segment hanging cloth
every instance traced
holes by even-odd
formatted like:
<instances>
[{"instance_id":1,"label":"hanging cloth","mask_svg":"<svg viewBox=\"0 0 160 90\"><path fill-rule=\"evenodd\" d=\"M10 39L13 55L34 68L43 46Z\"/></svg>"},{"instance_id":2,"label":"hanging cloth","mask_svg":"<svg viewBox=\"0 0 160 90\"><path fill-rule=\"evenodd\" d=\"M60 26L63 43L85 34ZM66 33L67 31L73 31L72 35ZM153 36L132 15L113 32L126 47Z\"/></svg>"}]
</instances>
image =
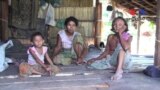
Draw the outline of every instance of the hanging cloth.
<instances>
[{"instance_id":1,"label":"hanging cloth","mask_svg":"<svg viewBox=\"0 0 160 90\"><path fill-rule=\"evenodd\" d=\"M56 24L55 17L54 13L55 15L54 9L51 4L49 4L46 16L45 20L45 24L53 26L57 25Z\"/></svg>"}]
</instances>

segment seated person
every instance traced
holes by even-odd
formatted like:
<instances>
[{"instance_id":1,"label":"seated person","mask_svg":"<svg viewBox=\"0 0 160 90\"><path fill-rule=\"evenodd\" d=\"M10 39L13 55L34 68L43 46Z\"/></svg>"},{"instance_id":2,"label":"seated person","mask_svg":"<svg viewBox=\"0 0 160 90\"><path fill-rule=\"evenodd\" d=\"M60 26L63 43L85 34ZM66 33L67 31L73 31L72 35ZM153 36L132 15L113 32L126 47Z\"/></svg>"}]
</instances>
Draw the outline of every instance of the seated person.
<instances>
[{"instance_id":1,"label":"seated person","mask_svg":"<svg viewBox=\"0 0 160 90\"><path fill-rule=\"evenodd\" d=\"M45 75L46 75L46 73L47 71L49 75L51 75L59 72L59 68L52 63L52 61L49 56L47 50L48 52L48 48L45 46L43 46L44 42L44 38L40 32L37 32L33 34L31 38L31 43L32 41L33 45L31 48L30 46L27 52L28 54L28 63L23 62L23 63L20 64L19 67L20 76L27 76L32 74ZM45 64L44 61L45 57L46 59L49 63L50 65Z\"/></svg>"},{"instance_id":2,"label":"seated person","mask_svg":"<svg viewBox=\"0 0 160 90\"><path fill-rule=\"evenodd\" d=\"M79 33L75 31L78 25L78 20L74 17L68 17L67 19L66 17L65 24L65 30L61 30L58 32L57 39L56 47L55 47L53 55L53 61L55 64L70 65L72 63L73 59L76 59L76 64L81 64L85 62L83 60L85 56L86 55L88 50L87 51L87 47L80 33Z\"/></svg>"},{"instance_id":3,"label":"seated person","mask_svg":"<svg viewBox=\"0 0 160 90\"><path fill-rule=\"evenodd\" d=\"M114 74L111 78L112 80L116 80L122 78L123 70L122 68L129 68L131 59L130 58L130 53L132 37L128 32L127 34L128 28L128 26L126 21L121 17L118 17L114 19L112 23L112 29L111 29L114 33L115 34L110 34L108 37L106 46L105 47L105 51L97 57L95 58L90 59L87 63L92 67L98 69L105 69L113 67L113 66L116 67L115 76Z\"/></svg>"}]
</instances>

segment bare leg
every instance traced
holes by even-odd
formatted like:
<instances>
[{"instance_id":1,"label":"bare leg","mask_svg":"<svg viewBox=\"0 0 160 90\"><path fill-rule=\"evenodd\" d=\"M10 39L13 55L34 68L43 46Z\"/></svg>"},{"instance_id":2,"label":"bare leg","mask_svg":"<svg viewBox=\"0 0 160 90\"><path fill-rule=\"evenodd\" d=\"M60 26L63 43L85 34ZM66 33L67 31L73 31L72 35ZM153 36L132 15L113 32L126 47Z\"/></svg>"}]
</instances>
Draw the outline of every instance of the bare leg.
<instances>
[{"instance_id":1,"label":"bare leg","mask_svg":"<svg viewBox=\"0 0 160 90\"><path fill-rule=\"evenodd\" d=\"M121 50L119 54L118 60L118 64L116 72L122 71L124 61L125 57L125 51L123 50Z\"/></svg>"},{"instance_id":2,"label":"bare leg","mask_svg":"<svg viewBox=\"0 0 160 90\"><path fill-rule=\"evenodd\" d=\"M118 63L117 68L115 73L116 74L111 77L112 80L117 80L122 78L123 71L122 67L123 69L123 65L125 56L125 51L124 50L120 50L119 56L118 59Z\"/></svg>"},{"instance_id":3,"label":"bare leg","mask_svg":"<svg viewBox=\"0 0 160 90\"><path fill-rule=\"evenodd\" d=\"M82 59L81 55L82 57L83 47L80 43L76 43L74 46L74 50L77 56L77 64L83 63L83 57Z\"/></svg>"},{"instance_id":4,"label":"bare leg","mask_svg":"<svg viewBox=\"0 0 160 90\"><path fill-rule=\"evenodd\" d=\"M31 71L33 74L42 75L42 73L37 71L34 69L31 70Z\"/></svg>"}]
</instances>

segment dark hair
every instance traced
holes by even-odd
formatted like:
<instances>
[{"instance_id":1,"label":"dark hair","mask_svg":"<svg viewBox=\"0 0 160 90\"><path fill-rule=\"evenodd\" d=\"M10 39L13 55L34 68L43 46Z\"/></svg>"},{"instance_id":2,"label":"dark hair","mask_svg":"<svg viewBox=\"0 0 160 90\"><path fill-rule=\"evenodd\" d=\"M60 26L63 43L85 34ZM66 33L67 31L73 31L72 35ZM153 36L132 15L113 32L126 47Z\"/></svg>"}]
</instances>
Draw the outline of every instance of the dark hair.
<instances>
[{"instance_id":1,"label":"dark hair","mask_svg":"<svg viewBox=\"0 0 160 90\"><path fill-rule=\"evenodd\" d=\"M115 22L119 19L123 20L123 21L126 26L126 30L123 32L127 32L128 30L128 25L126 21L123 17L119 17L115 18L112 22L112 26L111 31L115 32L114 26Z\"/></svg>"},{"instance_id":2,"label":"dark hair","mask_svg":"<svg viewBox=\"0 0 160 90\"><path fill-rule=\"evenodd\" d=\"M30 41L33 42L33 41L36 36L41 36L44 40L44 36L39 32L36 32L32 34L31 37Z\"/></svg>"},{"instance_id":3,"label":"dark hair","mask_svg":"<svg viewBox=\"0 0 160 90\"><path fill-rule=\"evenodd\" d=\"M67 24L71 21L73 21L76 25L77 27L78 25L78 21L75 17L71 16L67 18L66 19L64 25L67 26Z\"/></svg>"}]
</instances>

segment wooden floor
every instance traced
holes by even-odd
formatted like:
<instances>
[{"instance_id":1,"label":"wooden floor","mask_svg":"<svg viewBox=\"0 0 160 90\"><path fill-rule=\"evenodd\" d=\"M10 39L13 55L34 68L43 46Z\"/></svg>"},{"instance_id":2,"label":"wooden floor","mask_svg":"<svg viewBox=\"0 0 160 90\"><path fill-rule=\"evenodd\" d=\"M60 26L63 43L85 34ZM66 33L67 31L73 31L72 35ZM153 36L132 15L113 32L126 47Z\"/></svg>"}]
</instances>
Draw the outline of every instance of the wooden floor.
<instances>
[{"instance_id":1,"label":"wooden floor","mask_svg":"<svg viewBox=\"0 0 160 90\"><path fill-rule=\"evenodd\" d=\"M64 66L61 68L62 70L63 71L55 76L49 77L36 75L36 76L29 77L24 79L21 79L19 78L14 75L2 78L2 76L1 75L0 84L1 90L11 90L9 89L16 90L80 90L84 89L87 90L159 90L159 88L160 78L151 78L147 76L146 76L141 72L136 72L124 73L123 78L120 80L115 81L111 81L110 78L114 73L113 74L113 70L99 70L87 69L83 66L77 66L74 65L70 66Z\"/></svg>"},{"instance_id":2,"label":"wooden floor","mask_svg":"<svg viewBox=\"0 0 160 90\"><path fill-rule=\"evenodd\" d=\"M32 76L24 79L20 79L18 76L18 69L15 65L11 64L8 69L3 72L0 73L0 90L48 90L84 90L82 89L89 90L159 90L159 86L160 80L159 78L151 78L147 76L145 76L142 72L142 70L148 66L153 64L153 57L139 56L137 56L133 55L132 57L133 65L132 70L125 72L122 79L120 80L115 81L111 81L110 78L114 73L113 74L114 71L110 69L111 70L101 70L89 69L84 65L79 65L61 66L61 72L51 77L35 75ZM90 58L94 57L100 53L102 51L91 49L90 48L90 53L87 55L86 60Z\"/></svg>"}]
</instances>

